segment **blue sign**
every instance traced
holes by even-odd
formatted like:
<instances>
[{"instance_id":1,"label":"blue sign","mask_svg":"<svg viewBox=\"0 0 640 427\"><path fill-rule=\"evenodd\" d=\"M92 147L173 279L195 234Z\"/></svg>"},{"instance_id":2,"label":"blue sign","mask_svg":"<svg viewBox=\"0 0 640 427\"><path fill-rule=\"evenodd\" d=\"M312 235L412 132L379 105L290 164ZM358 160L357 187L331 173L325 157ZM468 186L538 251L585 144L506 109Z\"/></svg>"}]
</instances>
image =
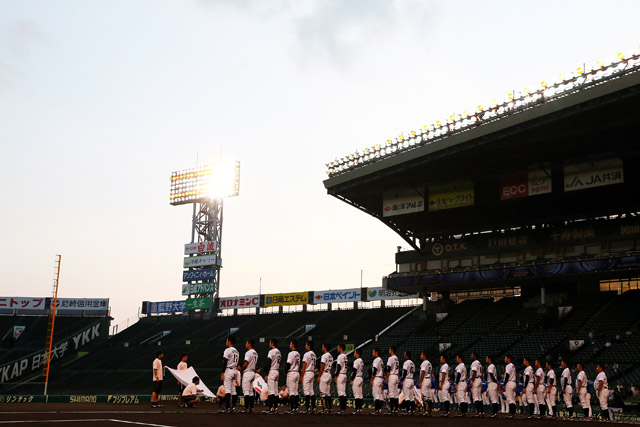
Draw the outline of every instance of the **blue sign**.
<instances>
[{"instance_id":1,"label":"blue sign","mask_svg":"<svg viewBox=\"0 0 640 427\"><path fill-rule=\"evenodd\" d=\"M202 269L188 270L183 272L183 281L187 282L190 281L202 281L211 280L215 278L216 268L205 268L207 269Z\"/></svg>"},{"instance_id":2,"label":"blue sign","mask_svg":"<svg viewBox=\"0 0 640 427\"><path fill-rule=\"evenodd\" d=\"M158 314L173 313L186 312L186 300L182 300L180 301L175 301L153 302L149 302L148 307L148 314Z\"/></svg>"}]
</instances>

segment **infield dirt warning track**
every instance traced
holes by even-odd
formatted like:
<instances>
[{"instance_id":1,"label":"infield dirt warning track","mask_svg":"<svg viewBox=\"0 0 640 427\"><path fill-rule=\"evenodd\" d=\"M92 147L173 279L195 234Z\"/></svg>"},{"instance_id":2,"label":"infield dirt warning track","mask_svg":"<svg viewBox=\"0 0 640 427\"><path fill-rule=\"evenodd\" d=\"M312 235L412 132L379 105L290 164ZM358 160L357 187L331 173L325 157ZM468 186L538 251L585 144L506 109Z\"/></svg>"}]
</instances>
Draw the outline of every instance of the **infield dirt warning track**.
<instances>
[{"instance_id":1,"label":"infield dirt warning track","mask_svg":"<svg viewBox=\"0 0 640 427\"><path fill-rule=\"evenodd\" d=\"M147 404L128 405L90 404L85 405L55 404L35 404L7 404L0 406L0 426L7 425L50 426L60 425L96 427L103 426L133 425L166 427L222 425L226 426L285 425L380 425L407 426L426 425L442 427L534 427L565 426L578 423L585 425L589 424L576 421L554 420L487 418L456 418L412 416L394 416L309 415L217 414L217 406L208 405L188 410L174 407L154 409ZM595 422L599 425L620 424Z\"/></svg>"}]
</instances>

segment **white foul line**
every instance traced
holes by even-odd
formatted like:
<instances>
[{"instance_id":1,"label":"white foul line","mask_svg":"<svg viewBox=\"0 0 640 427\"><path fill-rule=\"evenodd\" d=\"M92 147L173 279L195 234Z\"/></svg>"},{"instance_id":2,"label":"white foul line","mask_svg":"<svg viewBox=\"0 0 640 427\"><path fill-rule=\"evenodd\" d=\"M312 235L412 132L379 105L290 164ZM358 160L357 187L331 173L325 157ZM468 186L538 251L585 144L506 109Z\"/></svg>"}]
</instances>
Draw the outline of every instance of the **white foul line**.
<instances>
[{"instance_id":1,"label":"white foul line","mask_svg":"<svg viewBox=\"0 0 640 427\"><path fill-rule=\"evenodd\" d=\"M130 424L141 425L145 426L158 427L173 427L173 426L140 422L131 421L115 419L70 419L68 420L20 420L4 421L0 421L0 424L17 424L40 423L57 423L80 422L110 422Z\"/></svg>"}]
</instances>

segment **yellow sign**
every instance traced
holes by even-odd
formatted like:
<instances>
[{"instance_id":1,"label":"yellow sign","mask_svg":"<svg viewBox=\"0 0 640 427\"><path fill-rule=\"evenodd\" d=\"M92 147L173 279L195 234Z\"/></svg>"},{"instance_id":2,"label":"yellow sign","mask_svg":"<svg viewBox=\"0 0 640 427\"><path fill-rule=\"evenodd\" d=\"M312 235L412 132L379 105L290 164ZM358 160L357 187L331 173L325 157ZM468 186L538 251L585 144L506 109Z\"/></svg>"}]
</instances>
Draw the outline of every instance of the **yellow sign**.
<instances>
[{"instance_id":1,"label":"yellow sign","mask_svg":"<svg viewBox=\"0 0 640 427\"><path fill-rule=\"evenodd\" d=\"M429 211L437 211L474 205L474 185L471 181L457 184L440 186L435 186L429 187Z\"/></svg>"},{"instance_id":2,"label":"yellow sign","mask_svg":"<svg viewBox=\"0 0 640 427\"><path fill-rule=\"evenodd\" d=\"M265 300L264 307L275 306L296 305L309 304L308 292L301 292L299 293L269 294L265 295Z\"/></svg>"}]
</instances>

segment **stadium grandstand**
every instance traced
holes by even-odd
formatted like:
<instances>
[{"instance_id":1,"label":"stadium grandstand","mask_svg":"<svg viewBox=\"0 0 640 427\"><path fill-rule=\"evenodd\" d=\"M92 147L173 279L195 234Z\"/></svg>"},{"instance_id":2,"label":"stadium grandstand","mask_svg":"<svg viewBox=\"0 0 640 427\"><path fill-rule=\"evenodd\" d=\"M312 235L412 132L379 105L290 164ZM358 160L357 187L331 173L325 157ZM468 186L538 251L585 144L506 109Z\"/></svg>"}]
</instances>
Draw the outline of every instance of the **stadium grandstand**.
<instances>
[{"instance_id":1,"label":"stadium grandstand","mask_svg":"<svg viewBox=\"0 0 640 427\"><path fill-rule=\"evenodd\" d=\"M338 343L346 343L347 353L360 349L368 373L373 361L372 349L397 346L398 355L410 351L417 367L423 350L436 368L441 354L462 356L468 364L472 352L493 357L500 373L504 372L504 356L511 355L521 374L523 357L548 361L558 368L560 360L583 365L591 382L596 376L596 364L604 364L611 389L623 395L640 381L640 197L640 150L638 146L636 106L640 104L640 57L622 54L615 61L581 69L555 83L543 83L539 89L514 92L505 99L424 127L328 164L330 177L324 183L329 194L376 218L399 234L409 245L394 252L396 269L383 279L383 287L216 298L214 305L196 306L188 301L143 302L141 320L107 339L104 334L52 364L51 392L55 394L150 394L151 363L160 348L166 365L174 368L183 352L209 386L220 386L221 360L227 337L233 336L242 355L245 340L254 338L261 366L271 338L277 338L283 355L290 340L316 342L317 354L321 343L328 342L335 357ZM8 333L16 326L27 326L18 341L3 340L2 363L9 371L41 346L43 321L36 316L26 318L14 312L0 317L0 325ZM59 337L83 335L96 323L109 324L104 317L61 317ZM40 387L33 375L1 382L2 394L38 394ZM630 412L640 401L634 392L619 399ZM365 380L364 396L372 396L369 382ZM185 280L188 288L201 282Z\"/></svg>"}]
</instances>

